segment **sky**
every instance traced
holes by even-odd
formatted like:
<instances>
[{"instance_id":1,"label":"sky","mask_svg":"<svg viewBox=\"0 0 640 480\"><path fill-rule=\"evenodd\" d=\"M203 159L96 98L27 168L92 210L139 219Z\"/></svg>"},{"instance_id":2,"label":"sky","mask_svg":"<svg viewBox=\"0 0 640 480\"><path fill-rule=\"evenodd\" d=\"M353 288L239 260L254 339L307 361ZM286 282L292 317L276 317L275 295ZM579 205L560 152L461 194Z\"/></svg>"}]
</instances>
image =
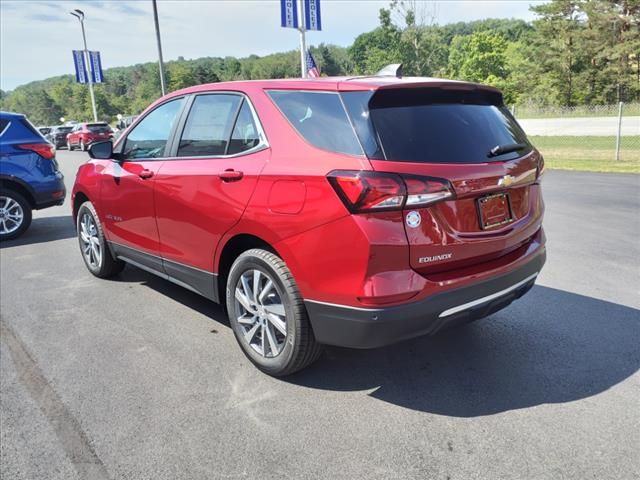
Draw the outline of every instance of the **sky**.
<instances>
[{"instance_id":1,"label":"sky","mask_svg":"<svg viewBox=\"0 0 640 480\"><path fill-rule=\"evenodd\" d=\"M158 60L151 0L60 0L54 1L0 0L0 89L8 91L19 85L53 76L73 73L72 50L83 48L79 22L68 11L78 8L84 11L88 49L101 51L103 69ZM261 55L298 48L299 36L295 30L280 27L280 0L157 0L164 59L236 56ZM349 46L359 34L377 27L379 9L389 5L389 0L322 0L322 32L307 32L307 43L315 46L321 42ZM418 1L427 15L440 24L489 18L515 18L531 20L535 17L528 7L541 1L503 0L459 0Z\"/></svg>"}]
</instances>

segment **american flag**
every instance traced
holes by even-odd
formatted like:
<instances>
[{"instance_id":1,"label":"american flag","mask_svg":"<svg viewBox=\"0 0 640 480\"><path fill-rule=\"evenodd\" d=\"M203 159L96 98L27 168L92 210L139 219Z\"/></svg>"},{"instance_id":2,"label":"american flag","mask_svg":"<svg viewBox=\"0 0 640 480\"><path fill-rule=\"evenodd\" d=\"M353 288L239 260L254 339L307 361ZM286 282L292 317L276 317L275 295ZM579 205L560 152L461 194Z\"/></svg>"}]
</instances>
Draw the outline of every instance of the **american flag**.
<instances>
[{"instance_id":1,"label":"american flag","mask_svg":"<svg viewBox=\"0 0 640 480\"><path fill-rule=\"evenodd\" d=\"M308 76L313 78L318 77L320 77L320 71L316 64L314 59L311 53L310 49L308 49L306 55L306 64Z\"/></svg>"}]
</instances>

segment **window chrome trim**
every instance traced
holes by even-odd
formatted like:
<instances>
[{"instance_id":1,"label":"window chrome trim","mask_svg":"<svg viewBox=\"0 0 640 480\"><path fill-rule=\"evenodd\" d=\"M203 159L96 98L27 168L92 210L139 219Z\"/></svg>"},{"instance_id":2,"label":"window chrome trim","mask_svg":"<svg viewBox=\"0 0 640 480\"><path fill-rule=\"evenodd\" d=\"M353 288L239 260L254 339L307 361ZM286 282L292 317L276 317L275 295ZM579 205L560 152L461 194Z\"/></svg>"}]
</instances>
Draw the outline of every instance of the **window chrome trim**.
<instances>
[{"instance_id":1,"label":"window chrome trim","mask_svg":"<svg viewBox=\"0 0 640 480\"><path fill-rule=\"evenodd\" d=\"M216 90L212 91L205 91L192 94L193 98L190 108L199 96L223 94L240 96L249 106L260 140L257 145L248 150L233 154L221 155L177 156L181 139L188 120L191 108L186 113L182 130L178 136L176 131L176 136L175 140L177 144L175 151L176 155L174 156L165 157L164 160L170 161L185 160L222 159L227 159L239 157L252 154L270 148L266 134L256 110L249 96L243 92L230 90ZM233 136L233 131L237 117L234 120L234 124L230 133L230 137ZM239 108L242 108L242 100ZM237 113L239 116L240 109Z\"/></svg>"},{"instance_id":2,"label":"window chrome trim","mask_svg":"<svg viewBox=\"0 0 640 480\"><path fill-rule=\"evenodd\" d=\"M0 137L4 135L4 134L8 129L12 123L9 119L4 129L0 132Z\"/></svg>"}]
</instances>

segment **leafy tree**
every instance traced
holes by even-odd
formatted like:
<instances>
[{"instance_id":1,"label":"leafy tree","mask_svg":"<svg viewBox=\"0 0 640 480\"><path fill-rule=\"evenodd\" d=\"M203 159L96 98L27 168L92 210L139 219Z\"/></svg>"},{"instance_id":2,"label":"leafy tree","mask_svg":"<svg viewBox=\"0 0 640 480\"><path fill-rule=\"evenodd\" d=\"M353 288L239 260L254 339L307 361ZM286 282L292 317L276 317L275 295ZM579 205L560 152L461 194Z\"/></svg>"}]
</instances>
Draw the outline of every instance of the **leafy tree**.
<instances>
[{"instance_id":1,"label":"leafy tree","mask_svg":"<svg viewBox=\"0 0 640 480\"><path fill-rule=\"evenodd\" d=\"M330 76L336 76L340 74L342 69L338 63L338 59L334 57L328 47L323 43L314 49L312 49L312 53L323 75Z\"/></svg>"},{"instance_id":2,"label":"leafy tree","mask_svg":"<svg viewBox=\"0 0 640 480\"><path fill-rule=\"evenodd\" d=\"M506 64L506 55L507 43L501 35L484 31L479 31L469 36L463 37L454 37L449 54L448 72L455 78L477 82L487 82L489 78L498 79L503 79L507 77Z\"/></svg>"},{"instance_id":3,"label":"leafy tree","mask_svg":"<svg viewBox=\"0 0 640 480\"><path fill-rule=\"evenodd\" d=\"M639 100L640 93L640 1L587 1L581 6L585 16L585 26L582 33L581 44L587 57L582 73L582 78L584 82L585 100L590 103L612 103L624 100Z\"/></svg>"},{"instance_id":4,"label":"leafy tree","mask_svg":"<svg viewBox=\"0 0 640 480\"><path fill-rule=\"evenodd\" d=\"M523 20L511 19L490 19L479 20L468 22L461 22L445 25L440 27L445 43L450 44L455 36L467 36L479 31L491 31L499 34L509 42L514 42L520 40L525 35L533 31L533 26Z\"/></svg>"},{"instance_id":5,"label":"leafy tree","mask_svg":"<svg viewBox=\"0 0 640 480\"><path fill-rule=\"evenodd\" d=\"M354 64L354 73L359 74L373 74L388 64L399 63L400 54L399 49L399 38L401 33L391 20L391 11L386 9L381 9L379 15L381 26L369 32L359 35L355 40L349 51Z\"/></svg>"},{"instance_id":6,"label":"leafy tree","mask_svg":"<svg viewBox=\"0 0 640 480\"><path fill-rule=\"evenodd\" d=\"M584 51L580 44L580 40L583 27L581 20L583 15L581 9L582 0L555 0L546 4L530 8L541 17L533 23L537 32L532 45L534 64L539 67L534 70L534 74L546 76L553 90L552 95L552 101L561 103L568 106L574 105L576 98L575 78L580 65L584 60Z\"/></svg>"},{"instance_id":7,"label":"leafy tree","mask_svg":"<svg viewBox=\"0 0 640 480\"><path fill-rule=\"evenodd\" d=\"M396 29L399 33L397 49L399 53L399 59L403 65L403 69L406 75L429 76L440 73L446 65L447 49L441 30L435 27L435 10L431 10L428 4L414 0L393 0L390 6L390 12L396 16Z\"/></svg>"},{"instance_id":8,"label":"leafy tree","mask_svg":"<svg viewBox=\"0 0 640 480\"><path fill-rule=\"evenodd\" d=\"M173 91L185 88L196 84L196 78L193 70L185 61L167 63L166 70L167 82L169 91Z\"/></svg>"}]
</instances>

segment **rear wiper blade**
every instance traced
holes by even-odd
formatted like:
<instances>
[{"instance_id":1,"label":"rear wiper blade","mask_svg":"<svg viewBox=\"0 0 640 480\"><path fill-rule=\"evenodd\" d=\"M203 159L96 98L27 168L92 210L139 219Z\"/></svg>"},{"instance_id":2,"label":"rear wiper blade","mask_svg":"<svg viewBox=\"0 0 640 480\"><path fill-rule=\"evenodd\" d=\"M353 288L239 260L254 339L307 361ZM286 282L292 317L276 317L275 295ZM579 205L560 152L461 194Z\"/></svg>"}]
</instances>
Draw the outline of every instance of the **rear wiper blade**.
<instances>
[{"instance_id":1,"label":"rear wiper blade","mask_svg":"<svg viewBox=\"0 0 640 480\"><path fill-rule=\"evenodd\" d=\"M512 152L524 149L528 147L528 144L520 143L515 143L511 144L498 145L494 147L488 152L487 157L493 157Z\"/></svg>"}]
</instances>

